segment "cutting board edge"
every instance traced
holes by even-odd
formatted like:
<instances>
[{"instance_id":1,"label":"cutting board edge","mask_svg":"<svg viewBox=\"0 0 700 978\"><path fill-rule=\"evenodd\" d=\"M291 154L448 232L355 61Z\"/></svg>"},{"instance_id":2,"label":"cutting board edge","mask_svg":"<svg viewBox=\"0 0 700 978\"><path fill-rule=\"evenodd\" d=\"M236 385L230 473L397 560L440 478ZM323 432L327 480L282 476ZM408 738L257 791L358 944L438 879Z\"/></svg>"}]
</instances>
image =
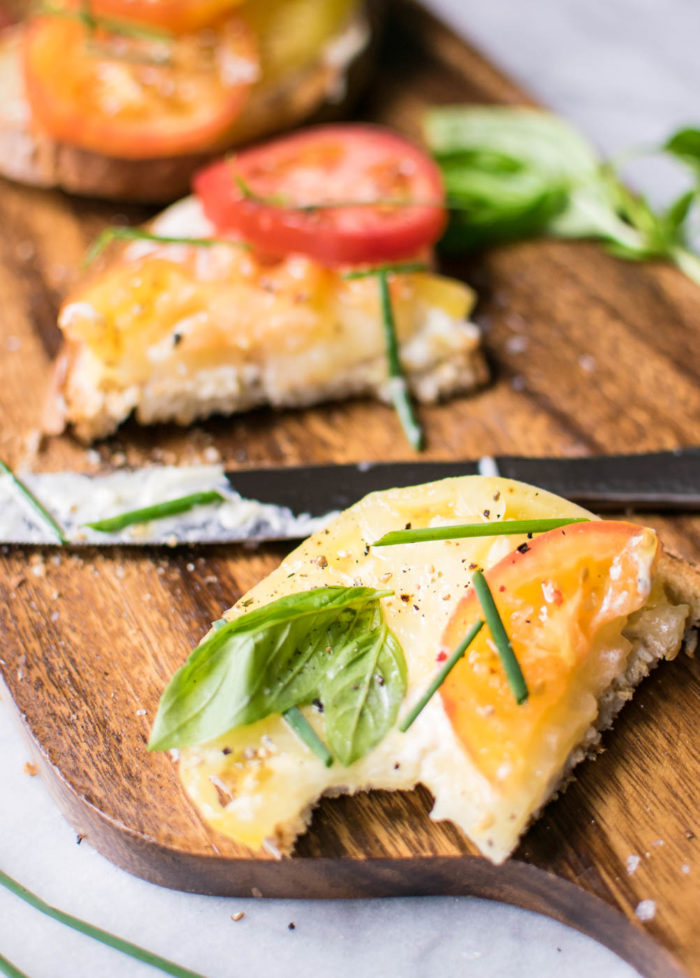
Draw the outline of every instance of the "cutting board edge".
<instances>
[{"instance_id":1,"label":"cutting board edge","mask_svg":"<svg viewBox=\"0 0 700 978\"><path fill-rule=\"evenodd\" d=\"M16 706L0 669L0 689L5 691L20 729L40 769L42 779L52 799L78 835L117 867L150 883L171 889L213 896L294 899L344 899L419 896L471 896L503 902L550 917L598 941L637 969L644 978L692 978L670 951L604 900L548 871L514 858L498 867L478 855L355 859L305 856L277 859L238 858L187 853L158 843L106 815L81 795L52 763L33 734L27 718Z\"/></svg>"}]
</instances>

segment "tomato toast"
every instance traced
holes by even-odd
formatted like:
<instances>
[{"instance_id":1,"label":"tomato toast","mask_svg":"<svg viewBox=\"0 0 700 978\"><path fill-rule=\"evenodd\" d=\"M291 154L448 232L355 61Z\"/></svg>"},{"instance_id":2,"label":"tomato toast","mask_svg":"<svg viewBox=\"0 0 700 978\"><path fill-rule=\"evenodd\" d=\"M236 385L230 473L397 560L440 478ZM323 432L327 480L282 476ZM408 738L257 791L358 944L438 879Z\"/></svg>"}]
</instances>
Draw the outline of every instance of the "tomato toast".
<instances>
[{"instance_id":1,"label":"tomato toast","mask_svg":"<svg viewBox=\"0 0 700 978\"><path fill-rule=\"evenodd\" d=\"M599 749L600 735L656 662L693 648L700 616L700 572L663 551L654 531L629 522L600 521L581 508L541 490L502 478L473 476L371 494L307 540L228 612L173 679L164 695L152 733L152 749L176 749L182 784L212 826L250 847L289 853L320 795L426 785L436 798L432 818L452 820L491 861L502 862L512 851L529 822L568 779L575 764ZM458 523L480 535L381 546L382 534ZM524 684L517 694L482 592L485 581ZM508 533L508 522L527 520L531 529ZM299 711L326 753L314 742L295 711ZM542 518L562 524L542 530Z\"/></svg>"},{"instance_id":2,"label":"tomato toast","mask_svg":"<svg viewBox=\"0 0 700 978\"><path fill-rule=\"evenodd\" d=\"M169 0L94 0L87 8L69 0L61 0L0 34L0 79L4 96L0 108L0 173L21 182L93 196L150 202L168 202L186 194L192 173L206 160L227 149L290 127L329 105L342 106L364 72L355 66L366 52L371 33L362 5L352 0L210 0L204 3Z\"/></svg>"},{"instance_id":3,"label":"tomato toast","mask_svg":"<svg viewBox=\"0 0 700 978\"><path fill-rule=\"evenodd\" d=\"M132 411L141 423L173 420L184 424L209 414L242 411L259 405L298 406L356 395L374 395L389 401L397 381L389 375L380 293L372 269L395 258L388 284L401 362L408 390L423 403L475 388L487 379L477 328L468 321L474 295L464 284L429 272L430 251L445 222L441 185L435 165L416 147L391 132L364 125L321 126L236 155L203 171L194 181L199 194L171 206L150 224L145 239L131 242L93 274L64 305L59 321L65 340L45 418L45 430L55 432L68 423L84 441L110 434Z\"/></svg>"}]
</instances>

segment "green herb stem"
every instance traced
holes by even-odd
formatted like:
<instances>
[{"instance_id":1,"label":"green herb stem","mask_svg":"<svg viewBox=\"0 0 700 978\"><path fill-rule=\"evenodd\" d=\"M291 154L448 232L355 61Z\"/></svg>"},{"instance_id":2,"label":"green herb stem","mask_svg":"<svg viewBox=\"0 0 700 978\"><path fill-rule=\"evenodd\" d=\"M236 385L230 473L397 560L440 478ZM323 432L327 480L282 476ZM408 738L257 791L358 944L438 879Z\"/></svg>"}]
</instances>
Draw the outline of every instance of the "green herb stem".
<instances>
[{"instance_id":1,"label":"green herb stem","mask_svg":"<svg viewBox=\"0 0 700 978\"><path fill-rule=\"evenodd\" d=\"M104 229L98 236L88 250L83 260L83 268L89 266L114 240L125 240L129 241L140 240L164 244L177 244L198 247L211 247L217 245L225 245L237 247L249 250L249 244L235 239L219 238L197 238L160 235L137 227L112 226Z\"/></svg>"},{"instance_id":2,"label":"green herb stem","mask_svg":"<svg viewBox=\"0 0 700 978\"><path fill-rule=\"evenodd\" d=\"M481 570L476 570L472 578L472 583L481 606L506 674L509 684L518 704L522 704L528 699L529 693L524 677L490 590L489 586Z\"/></svg>"},{"instance_id":3,"label":"green herb stem","mask_svg":"<svg viewBox=\"0 0 700 978\"><path fill-rule=\"evenodd\" d=\"M345 273L343 275L344 279L350 281L383 275L410 274L427 272L429 268L427 264L423 262L408 262L406 263L399 263L387 264Z\"/></svg>"},{"instance_id":4,"label":"green herb stem","mask_svg":"<svg viewBox=\"0 0 700 978\"><path fill-rule=\"evenodd\" d=\"M679 246L674 246L670 252L670 258L677 268L696 284L700 286L700 257L688 248Z\"/></svg>"},{"instance_id":5,"label":"green herb stem","mask_svg":"<svg viewBox=\"0 0 700 978\"><path fill-rule=\"evenodd\" d=\"M25 972L21 971L0 953L0 972L8 978L28 978Z\"/></svg>"},{"instance_id":6,"label":"green herb stem","mask_svg":"<svg viewBox=\"0 0 700 978\"><path fill-rule=\"evenodd\" d=\"M195 493L146 507L122 513L110 518L84 524L88 527L99 532L112 533L117 532L131 525L149 522L182 513L190 510L197 506L208 505L225 501L225 497L219 492L214 490Z\"/></svg>"},{"instance_id":7,"label":"green herb stem","mask_svg":"<svg viewBox=\"0 0 700 978\"><path fill-rule=\"evenodd\" d=\"M588 522L588 518L545 518L525 520L510 520L420 528L389 532L373 543L371 547L378 547L465 538L538 533L577 523Z\"/></svg>"},{"instance_id":8,"label":"green herb stem","mask_svg":"<svg viewBox=\"0 0 700 978\"><path fill-rule=\"evenodd\" d=\"M145 963L177 978L204 978L204 976L182 967L159 956L50 905L0 870L0 884L16 896L40 912L87 936L120 952Z\"/></svg>"},{"instance_id":9,"label":"green herb stem","mask_svg":"<svg viewBox=\"0 0 700 978\"><path fill-rule=\"evenodd\" d=\"M294 706L283 713L283 718L298 737L322 762L326 768L333 764L333 755L323 741L319 738L298 707Z\"/></svg>"},{"instance_id":10,"label":"green herb stem","mask_svg":"<svg viewBox=\"0 0 700 978\"><path fill-rule=\"evenodd\" d=\"M61 545L68 545L68 540L63 529L46 508L37 498L28 487L1 458L0 461L0 473L4 473L10 477L16 487L38 515L57 537Z\"/></svg>"},{"instance_id":11,"label":"green herb stem","mask_svg":"<svg viewBox=\"0 0 700 978\"><path fill-rule=\"evenodd\" d=\"M83 6L77 10L68 9L48 2L39 5L36 11L36 16L50 16L81 22L91 34L98 28L112 34L138 39L168 42L173 41L173 35L168 31L158 28L123 20L99 16L95 15L90 7Z\"/></svg>"},{"instance_id":12,"label":"green herb stem","mask_svg":"<svg viewBox=\"0 0 700 978\"><path fill-rule=\"evenodd\" d=\"M403 732L407 731L423 710L432 697L442 685L459 660L463 657L469 647L485 624L484 620L478 620L472 627L458 647L446 661L423 695L399 725L399 729Z\"/></svg>"},{"instance_id":13,"label":"green herb stem","mask_svg":"<svg viewBox=\"0 0 700 978\"><path fill-rule=\"evenodd\" d=\"M388 368L389 382L389 392L407 438L413 449L420 452L424 443L424 435L414 411L400 360L396 326L389 288L387 267L381 267L372 271L378 280Z\"/></svg>"}]
</instances>

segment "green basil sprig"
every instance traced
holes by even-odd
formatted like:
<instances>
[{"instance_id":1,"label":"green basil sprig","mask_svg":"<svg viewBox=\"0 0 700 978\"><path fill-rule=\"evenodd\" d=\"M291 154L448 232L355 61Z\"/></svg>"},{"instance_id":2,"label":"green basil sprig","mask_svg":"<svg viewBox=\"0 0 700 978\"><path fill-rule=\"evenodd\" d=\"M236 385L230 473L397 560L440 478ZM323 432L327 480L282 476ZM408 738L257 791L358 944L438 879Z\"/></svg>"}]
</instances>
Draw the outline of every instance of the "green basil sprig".
<instances>
[{"instance_id":1,"label":"green basil sprig","mask_svg":"<svg viewBox=\"0 0 700 978\"><path fill-rule=\"evenodd\" d=\"M550 113L529 107L456 105L436 108L425 115L425 138L441 169L451 212L450 224L440 246L456 252L480 248L495 242L544 235L563 238L598 238L608 251L627 260L663 259L673 263L692 280L700 285L700 257L690 245L690 218L700 203L700 130L690 127L674 133L662 145L629 151L614 161L602 161L594 148L572 125ZM654 208L643 195L629 191L620 174L619 163L654 154L671 157L687 169L689 187L665 209Z\"/></svg>"},{"instance_id":2,"label":"green basil sprig","mask_svg":"<svg viewBox=\"0 0 700 978\"><path fill-rule=\"evenodd\" d=\"M323 705L326 741L333 755L345 766L355 762L380 742L393 725L406 690L407 670L402 648L385 623L379 600L393 592L364 587L333 586L287 595L226 623L194 650L184 666L173 677L161 698L148 749L161 750L204 743L240 726L319 700Z\"/></svg>"}]
</instances>

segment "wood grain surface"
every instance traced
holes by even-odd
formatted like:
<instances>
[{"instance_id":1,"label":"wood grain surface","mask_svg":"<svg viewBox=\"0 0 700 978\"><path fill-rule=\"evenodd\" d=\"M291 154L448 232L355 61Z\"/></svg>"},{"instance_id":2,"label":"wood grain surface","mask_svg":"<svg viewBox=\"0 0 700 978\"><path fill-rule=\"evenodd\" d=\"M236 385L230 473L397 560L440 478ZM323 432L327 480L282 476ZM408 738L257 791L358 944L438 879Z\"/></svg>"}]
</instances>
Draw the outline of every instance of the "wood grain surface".
<instances>
[{"instance_id":1,"label":"wood grain surface","mask_svg":"<svg viewBox=\"0 0 700 978\"><path fill-rule=\"evenodd\" d=\"M474 893L523 904L594 934L649 976L700 975L700 933L694 914L700 892L699 755L695 721L700 707L700 664L684 657L660 667L623 712L598 761L584 764L564 796L550 804L507 865L495 869L448 823L431 823L427 791L324 800L291 860L257 856L210 831L184 796L169 757L145 752L149 729L164 683L215 618L279 561L285 549L276 545L252 551L240 547L71 553L6 547L0 551L0 663L4 679L36 751L46 783L77 830L122 867L161 884L211 893L301 896L348 896L418 893ZM669 448L700 441L700 291L669 266L624 264L592 244L538 241L501 248L449 267L479 291L477 318L483 329L494 382L476 396L421 411L431 458L456 458L501 453L572 455ZM131 424L90 453L66 436L40 445L36 434L52 361L60 342L55 320L59 300L74 281L83 251L99 229L121 215L140 221L147 213L1 183L0 196L0 457L39 469L103 470L126 463L201 461L215 450L229 466L400 459L410 456L392 410L364 400L288 413L260 411L233 419L216 419L186 431L163 426L144 431ZM393 3L378 77L358 113L417 135L424 105L458 101L523 103L527 97L463 42L406 0ZM670 544L690 559L700 558L700 520L647 518ZM656 916L642 925L634 909L644 899L656 900ZM626 868L631 854L641 858L633 875Z\"/></svg>"}]
</instances>

